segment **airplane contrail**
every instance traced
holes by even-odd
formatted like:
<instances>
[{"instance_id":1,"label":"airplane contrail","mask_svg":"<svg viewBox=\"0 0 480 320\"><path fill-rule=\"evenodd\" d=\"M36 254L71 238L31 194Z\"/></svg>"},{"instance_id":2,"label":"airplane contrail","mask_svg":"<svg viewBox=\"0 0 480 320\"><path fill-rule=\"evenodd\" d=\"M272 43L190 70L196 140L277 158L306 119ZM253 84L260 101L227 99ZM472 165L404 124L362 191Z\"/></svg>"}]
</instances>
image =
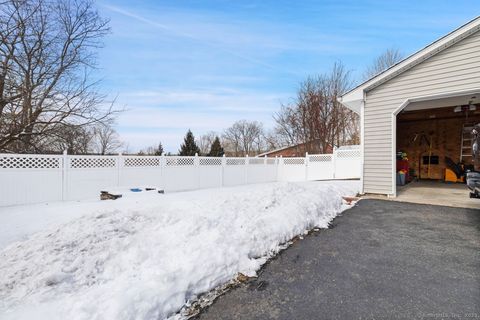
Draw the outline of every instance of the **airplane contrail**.
<instances>
[{"instance_id":1,"label":"airplane contrail","mask_svg":"<svg viewBox=\"0 0 480 320\"><path fill-rule=\"evenodd\" d=\"M184 32L181 32L169 26L149 19L119 7L106 4L100 5L109 10L123 15L145 23L157 28L161 29L167 32L202 43L202 44L212 48L217 49L249 62L269 68L275 70L279 70L283 72L298 76L298 74L282 69L280 69L270 64L266 63L262 61L239 53L222 47L217 44L210 42L206 41L203 39L192 34Z\"/></svg>"}]
</instances>

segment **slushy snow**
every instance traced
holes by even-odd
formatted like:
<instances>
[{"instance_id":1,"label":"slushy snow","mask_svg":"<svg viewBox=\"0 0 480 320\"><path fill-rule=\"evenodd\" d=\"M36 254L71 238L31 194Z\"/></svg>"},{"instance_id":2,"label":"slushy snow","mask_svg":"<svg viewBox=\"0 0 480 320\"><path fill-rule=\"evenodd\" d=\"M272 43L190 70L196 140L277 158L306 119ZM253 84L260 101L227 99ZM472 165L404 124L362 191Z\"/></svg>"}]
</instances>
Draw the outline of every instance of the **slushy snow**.
<instances>
[{"instance_id":1,"label":"slushy snow","mask_svg":"<svg viewBox=\"0 0 480 320\"><path fill-rule=\"evenodd\" d=\"M326 228L331 220L348 206L342 202L341 196L354 195L358 192L359 181L326 181L322 182L293 182L260 184L229 188L203 190L162 195L155 192L139 192L114 201L77 202L4 208L0 212L1 231L10 230L4 238L0 238L0 319L161 319L179 317L178 311L205 293L234 279L238 273L253 277L267 259L278 252L287 241L315 227Z\"/></svg>"}]
</instances>

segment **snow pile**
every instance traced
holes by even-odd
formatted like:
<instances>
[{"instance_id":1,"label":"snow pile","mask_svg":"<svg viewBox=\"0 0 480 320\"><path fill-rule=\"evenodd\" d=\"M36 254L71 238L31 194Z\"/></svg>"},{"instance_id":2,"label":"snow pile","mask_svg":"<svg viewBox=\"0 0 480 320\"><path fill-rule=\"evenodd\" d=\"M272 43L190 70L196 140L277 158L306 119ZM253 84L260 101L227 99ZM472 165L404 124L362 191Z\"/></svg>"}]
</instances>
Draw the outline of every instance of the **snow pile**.
<instances>
[{"instance_id":1,"label":"snow pile","mask_svg":"<svg viewBox=\"0 0 480 320\"><path fill-rule=\"evenodd\" d=\"M336 215L348 207L341 201L341 196L355 194L358 190L358 181L324 182L275 183L161 195L147 192L113 201L78 204L73 219L59 226L50 225L48 229L29 236L27 240L12 243L0 251L0 318L8 319L161 319L173 316L185 304L195 300L197 296L229 281L240 272L252 277L268 257L279 251L281 244L314 227L325 228ZM58 215L68 215L69 206L59 206L54 209ZM86 212L78 217L79 208Z\"/></svg>"}]
</instances>

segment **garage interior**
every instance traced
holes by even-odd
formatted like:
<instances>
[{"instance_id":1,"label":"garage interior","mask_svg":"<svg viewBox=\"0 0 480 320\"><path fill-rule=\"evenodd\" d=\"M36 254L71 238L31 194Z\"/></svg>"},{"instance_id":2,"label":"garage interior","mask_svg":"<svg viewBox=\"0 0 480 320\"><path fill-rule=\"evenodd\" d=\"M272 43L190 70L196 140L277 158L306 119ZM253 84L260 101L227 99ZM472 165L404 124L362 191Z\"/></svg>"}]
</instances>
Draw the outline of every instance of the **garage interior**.
<instances>
[{"instance_id":1,"label":"garage interior","mask_svg":"<svg viewBox=\"0 0 480 320\"><path fill-rule=\"evenodd\" d=\"M413 102L406 106L397 116L396 148L397 154L396 168L397 178L397 200L427 203L442 203L448 205L480 208L480 199L470 199L469 192L462 174L465 169L479 169L472 156L472 147L471 132L474 124L480 123L480 93L427 101Z\"/></svg>"}]
</instances>

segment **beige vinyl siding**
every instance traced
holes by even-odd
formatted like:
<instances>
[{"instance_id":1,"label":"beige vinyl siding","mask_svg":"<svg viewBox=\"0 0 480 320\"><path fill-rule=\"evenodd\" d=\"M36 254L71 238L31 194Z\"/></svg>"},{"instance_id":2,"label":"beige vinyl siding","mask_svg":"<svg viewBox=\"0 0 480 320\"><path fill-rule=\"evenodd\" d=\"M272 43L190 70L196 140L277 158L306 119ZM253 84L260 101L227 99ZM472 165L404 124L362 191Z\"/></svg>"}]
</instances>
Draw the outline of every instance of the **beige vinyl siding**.
<instances>
[{"instance_id":1,"label":"beige vinyl siding","mask_svg":"<svg viewBox=\"0 0 480 320\"><path fill-rule=\"evenodd\" d=\"M392 179L392 173L395 165L392 161L392 148L394 148L392 138L392 114L404 101L417 97L435 95L458 91L473 90L480 88L480 32L477 32L433 56L412 68L366 93L364 116L364 192L373 193L392 194L394 190Z\"/></svg>"}]
</instances>

